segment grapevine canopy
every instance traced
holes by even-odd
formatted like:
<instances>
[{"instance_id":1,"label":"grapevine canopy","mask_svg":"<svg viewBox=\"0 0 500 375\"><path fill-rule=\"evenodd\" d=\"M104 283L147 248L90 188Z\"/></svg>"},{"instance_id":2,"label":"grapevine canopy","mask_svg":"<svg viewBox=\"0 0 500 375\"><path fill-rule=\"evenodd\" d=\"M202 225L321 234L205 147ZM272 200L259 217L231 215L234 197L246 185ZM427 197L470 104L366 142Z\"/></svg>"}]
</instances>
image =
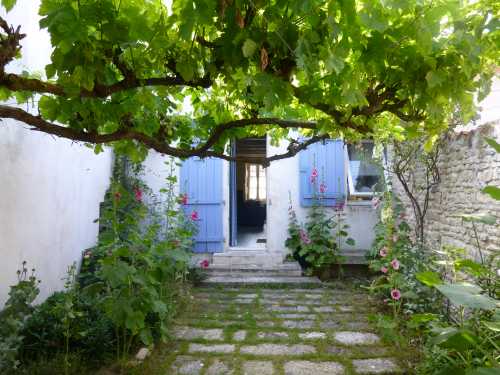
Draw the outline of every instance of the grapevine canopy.
<instances>
[{"instance_id":1,"label":"grapevine canopy","mask_svg":"<svg viewBox=\"0 0 500 375\"><path fill-rule=\"evenodd\" d=\"M474 95L486 96L499 56L499 3L495 0L471 1L445 0L264 0L174 0L170 3L159 0L40 0L40 28L49 31L52 45L51 61L43 75L32 73L10 74L8 63L20 57L23 26L9 24L8 15L0 20L0 100L16 99L19 104L34 99L36 111L26 111L18 106L0 105L0 119L15 119L39 131L91 144L98 153L104 144L112 144L116 150L140 161L148 149L183 158L191 156L215 156L231 160L227 145L230 139L268 134L273 140L287 139L291 142L285 154L252 160L264 164L277 159L292 156L310 144L328 137L342 137L349 140L371 137L382 140L410 138L425 135L430 141L447 128L452 115L459 113L463 121L469 121L475 114ZM2 0L2 5L10 11L16 0Z\"/></svg>"}]
</instances>

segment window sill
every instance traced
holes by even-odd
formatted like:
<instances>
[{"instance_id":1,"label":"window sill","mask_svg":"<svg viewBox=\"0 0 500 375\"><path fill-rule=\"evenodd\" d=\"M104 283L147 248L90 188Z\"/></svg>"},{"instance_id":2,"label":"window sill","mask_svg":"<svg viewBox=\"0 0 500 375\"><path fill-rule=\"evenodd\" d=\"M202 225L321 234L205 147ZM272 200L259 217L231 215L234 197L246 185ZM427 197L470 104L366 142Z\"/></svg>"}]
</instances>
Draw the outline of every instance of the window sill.
<instances>
[{"instance_id":1,"label":"window sill","mask_svg":"<svg viewBox=\"0 0 500 375\"><path fill-rule=\"evenodd\" d=\"M347 200L346 205L349 206L356 206L371 207L372 205L371 201L363 201Z\"/></svg>"}]
</instances>

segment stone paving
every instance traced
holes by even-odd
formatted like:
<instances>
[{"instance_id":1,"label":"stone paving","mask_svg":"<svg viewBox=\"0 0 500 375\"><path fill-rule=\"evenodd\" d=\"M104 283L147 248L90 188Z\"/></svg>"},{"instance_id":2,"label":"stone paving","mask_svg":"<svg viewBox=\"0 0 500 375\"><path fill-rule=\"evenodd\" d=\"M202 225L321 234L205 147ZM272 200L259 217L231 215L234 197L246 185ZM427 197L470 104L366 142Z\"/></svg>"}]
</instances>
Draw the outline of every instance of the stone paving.
<instances>
[{"instance_id":1,"label":"stone paving","mask_svg":"<svg viewBox=\"0 0 500 375\"><path fill-rule=\"evenodd\" d=\"M177 320L173 334L176 340L176 349L169 355L167 375L313 375L358 374L401 374L405 372L394 349L385 345L372 328L368 318L370 311L369 296L359 291L328 288L303 289L290 287L279 289L253 288L231 288L196 289L189 309Z\"/></svg>"}]
</instances>

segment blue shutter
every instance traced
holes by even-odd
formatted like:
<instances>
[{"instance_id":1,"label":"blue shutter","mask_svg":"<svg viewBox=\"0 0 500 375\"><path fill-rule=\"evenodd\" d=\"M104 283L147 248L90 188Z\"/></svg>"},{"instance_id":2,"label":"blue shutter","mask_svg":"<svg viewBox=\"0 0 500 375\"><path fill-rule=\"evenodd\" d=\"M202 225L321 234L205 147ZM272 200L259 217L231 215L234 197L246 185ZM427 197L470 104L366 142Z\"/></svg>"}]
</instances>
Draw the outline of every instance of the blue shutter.
<instances>
[{"instance_id":1,"label":"blue shutter","mask_svg":"<svg viewBox=\"0 0 500 375\"><path fill-rule=\"evenodd\" d=\"M327 140L324 142L315 143L299 153L300 188L301 206L309 207L318 202L326 206L334 206L339 202L344 200L345 194L345 177L344 144L342 140ZM323 182L326 186L326 192L322 195L323 199L318 200L319 192L319 187ZM315 167L318 173L315 184L311 183L311 176Z\"/></svg>"},{"instance_id":2,"label":"blue shutter","mask_svg":"<svg viewBox=\"0 0 500 375\"><path fill-rule=\"evenodd\" d=\"M197 157L193 157L184 161L181 168L181 176L180 181L181 193L187 194L188 199L188 203L184 208L186 213L189 215L195 210L198 214L198 232L195 238L196 242L193 252L201 253L208 252L212 253L217 252L222 252L224 243L223 232L223 218L222 159L210 158L201 159Z\"/></svg>"}]
</instances>

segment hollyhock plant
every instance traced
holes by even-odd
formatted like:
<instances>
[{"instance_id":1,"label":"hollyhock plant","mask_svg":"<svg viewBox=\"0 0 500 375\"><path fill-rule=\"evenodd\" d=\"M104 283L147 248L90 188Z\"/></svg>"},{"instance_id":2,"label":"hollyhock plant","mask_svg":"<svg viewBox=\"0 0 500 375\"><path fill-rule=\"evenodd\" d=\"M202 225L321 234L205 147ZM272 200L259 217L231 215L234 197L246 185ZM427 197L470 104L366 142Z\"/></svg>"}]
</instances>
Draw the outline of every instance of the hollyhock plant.
<instances>
[{"instance_id":1,"label":"hollyhock plant","mask_svg":"<svg viewBox=\"0 0 500 375\"><path fill-rule=\"evenodd\" d=\"M191 220L195 221L199 220L198 212L196 211L192 211L191 216L190 214Z\"/></svg>"},{"instance_id":2,"label":"hollyhock plant","mask_svg":"<svg viewBox=\"0 0 500 375\"><path fill-rule=\"evenodd\" d=\"M310 244L311 242L310 238L309 237L305 231L301 229L300 231L300 235L302 242L304 242L306 244Z\"/></svg>"},{"instance_id":3,"label":"hollyhock plant","mask_svg":"<svg viewBox=\"0 0 500 375\"><path fill-rule=\"evenodd\" d=\"M205 269L209 267L209 261L206 259L200 262L201 269L202 268L204 268Z\"/></svg>"},{"instance_id":4,"label":"hollyhock plant","mask_svg":"<svg viewBox=\"0 0 500 375\"><path fill-rule=\"evenodd\" d=\"M334 207L334 210L338 212L338 211L342 211L344 208L344 202L338 202L340 203L336 203Z\"/></svg>"},{"instance_id":5,"label":"hollyhock plant","mask_svg":"<svg viewBox=\"0 0 500 375\"><path fill-rule=\"evenodd\" d=\"M311 183L315 183L318 176L318 172L316 168L313 168L310 178Z\"/></svg>"},{"instance_id":6,"label":"hollyhock plant","mask_svg":"<svg viewBox=\"0 0 500 375\"><path fill-rule=\"evenodd\" d=\"M187 194L183 194L182 196L181 194L180 201L182 205L187 205L188 203L188 198Z\"/></svg>"},{"instance_id":7,"label":"hollyhock plant","mask_svg":"<svg viewBox=\"0 0 500 375\"><path fill-rule=\"evenodd\" d=\"M385 274L388 272L388 268L384 266L382 266L380 271Z\"/></svg>"},{"instance_id":8,"label":"hollyhock plant","mask_svg":"<svg viewBox=\"0 0 500 375\"><path fill-rule=\"evenodd\" d=\"M135 198L137 202L142 202L142 192L137 186L135 189L134 187L134 192Z\"/></svg>"},{"instance_id":9,"label":"hollyhock plant","mask_svg":"<svg viewBox=\"0 0 500 375\"><path fill-rule=\"evenodd\" d=\"M398 270L400 266L400 264L398 260L397 259L393 259L391 262L391 265L394 270Z\"/></svg>"},{"instance_id":10,"label":"hollyhock plant","mask_svg":"<svg viewBox=\"0 0 500 375\"><path fill-rule=\"evenodd\" d=\"M397 300L399 300L401 297L401 292L397 289L392 289L391 294L392 299Z\"/></svg>"},{"instance_id":11,"label":"hollyhock plant","mask_svg":"<svg viewBox=\"0 0 500 375\"><path fill-rule=\"evenodd\" d=\"M387 249L386 247L382 247L379 252L379 255L382 257L386 257L388 253L387 254Z\"/></svg>"}]
</instances>

